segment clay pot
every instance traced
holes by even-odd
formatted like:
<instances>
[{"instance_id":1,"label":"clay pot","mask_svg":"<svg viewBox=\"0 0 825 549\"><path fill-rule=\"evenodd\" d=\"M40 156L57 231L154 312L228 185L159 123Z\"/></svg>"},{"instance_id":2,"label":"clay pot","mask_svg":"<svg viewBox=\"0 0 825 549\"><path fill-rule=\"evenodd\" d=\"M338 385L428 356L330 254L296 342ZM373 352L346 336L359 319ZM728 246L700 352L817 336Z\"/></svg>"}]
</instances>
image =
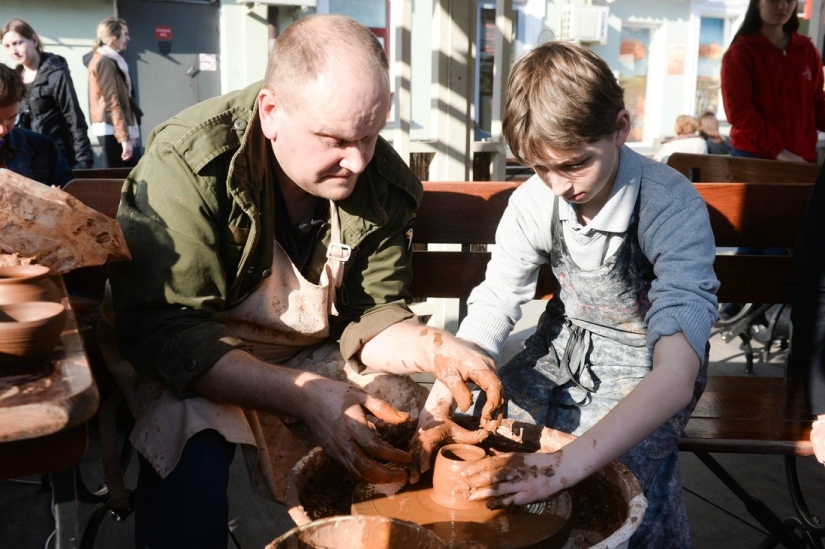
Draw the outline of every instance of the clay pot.
<instances>
[{"instance_id":1,"label":"clay pot","mask_svg":"<svg viewBox=\"0 0 825 549\"><path fill-rule=\"evenodd\" d=\"M364 548L377 549L414 548L421 549L446 549L445 545L432 531L411 522L377 516L355 515L351 516L339 516L322 519L294 528L267 545L265 549L302 549L311 548L360 549Z\"/></svg>"},{"instance_id":2,"label":"clay pot","mask_svg":"<svg viewBox=\"0 0 825 549\"><path fill-rule=\"evenodd\" d=\"M63 304L50 302L29 302L4 305L0 305L0 365L15 365L40 362L46 359L58 342L66 320L66 312Z\"/></svg>"},{"instance_id":3,"label":"clay pot","mask_svg":"<svg viewBox=\"0 0 825 549\"><path fill-rule=\"evenodd\" d=\"M467 501L469 494L462 474L467 466L486 457L486 452L481 448L466 444L450 444L441 448L436 457L433 473L433 487L430 497L437 504L450 509L459 509L486 508L486 503L482 501Z\"/></svg>"},{"instance_id":4,"label":"clay pot","mask_svg":"<svg viewBox=\"0 0 825 549\"><path fill-rule=\"evenodd\" d=\"M19 265L0 268L0 305L25 302L46 301L60 303L61 295L54 283L49 279L50 268L40 265Z\"/></svg>"}]
</instances>

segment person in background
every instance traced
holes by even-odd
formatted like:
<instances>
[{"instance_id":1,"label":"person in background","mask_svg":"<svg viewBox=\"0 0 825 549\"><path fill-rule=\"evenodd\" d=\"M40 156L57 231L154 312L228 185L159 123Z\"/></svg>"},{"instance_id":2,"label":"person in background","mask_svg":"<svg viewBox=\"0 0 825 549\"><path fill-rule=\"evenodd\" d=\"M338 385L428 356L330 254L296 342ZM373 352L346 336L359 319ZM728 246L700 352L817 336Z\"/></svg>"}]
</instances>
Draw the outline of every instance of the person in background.
<instances>
[{"instance_id":1,"label":"person in background","mask_svg":"<svg viewBox=\"0 0 825 549\"><path fill-rule=\"evenodd\" d=\"M63 57L44 51L41 40L30 25L21 19L10 19L0 29L0 39L10 59L17 64L16 70L21 74L28 91L20 104L20 114L17 126L48 136L55 142L70 167L91 168L95 160L88 135L88 129L85 118L78 101L67 62Z\"/></svg>"},{"instance_id":2,"label":"person in background","mask_svg":"<svg viewBox=\"0 0 825 549\"><path fill-rule=\"evenodd\" d=\"M120 53L125 50L130 39L128 26L123 19L110 18L102 21L97 28L97 37L92 54L84 57L88 70L89 81L90 115L92 130L103 150L104 167L135 167L140 156L139 133L139 122L142 112L132 96L134 91L127 64Z\"/></svg>"},{"instance_id":3,"label":"person in background","mask_svg":"<svg viewBox=\"0 0 825 549\"><path fill-rule=\"evenodd\" d=\"M679 152L695 154L707 154L707 144L705 140L697 134L699 124L696 118L690 115L679 115L676 120L674 128L677 136L663 143L653 158L658 161L666 162L667 158L675 152Z\"/></svg>"},{"instance_id":4,"label":"person in background","mask_svg":"<svg viewBox=\"0 0 825 549\"><path fill-rule=\"evenodd\" d=\"M74 177L68 164L51 138L26 129L15 127L15 123L19 114L20 103L26 92L26 88L19 72L5 65L0 63L0 168L4 168L41 183L62 188Z\"/></svg>"},{"instance_id":5,"label":"person in background","mask_svg":"<svg viewBox=\"0 0 825 549\"><path fill-rule=\"evenodd\" d=\"M271 50L264 81L194 105L153 129L143 158L125 181L117 216L133 258L110 267L111 287L114 335L110 313L102 314L107 335L100 346L137 419L131 440L141 456L134 529L137 547L227 549L228 467L240 442L254 485L274 499L282 498L284 474L316 444L357 478L373 482L405 482L417 453L398 450L381 438L377 423L401 423L422 409L426 394L403 414L372 394L383 382L396 384L381 394L399 396L399 386L421 395L422 388L405 374L432 371L467 410L472 396L465 383L472 380L488 394L485 427L495 428L493 414L502 401L493 361L483 353L458 345L444 351L454 335L422 324L408 307L412 277L412 226L424 189L405 162L379 134L386 122L392 98L386 55L376 36L360 23L342 15L310 15L286 27ZM427 424L428 440L478 442L488 435L488 430L462 431L445 421Z\"/></svg>"},{"instance_id":6,"label":"person in background","mask_svg":"<svg viewBox=\"0 0 825 549\"><path fill-rule=\"evenodd\" d=\"M792 374L802 379L805 384L808 404L814 420L810 437L817 460L825 465L825 238L825 166L819 172L806 208L793 252L793 271L788 283L792 327L790 365Z\"/></svg>"},{"instance_id":7,"label":"person in background","mask_svg":"<svg viewBox=\"0 0 825 549\"><path fill-rule=\"evenodd\" d=\"M825 130L825 94L823 90L823 70L821 57L809 38L798 33L797 0L750 0L745 17L722 61L721 78L722 97L727 118L731 126L731 156L739 156L801 162L817 162L817 130Z\"/></svg>"},{"instance_id":8,"label":"person in background","mask_svg":"<svg viewBox=\"0 0 825 549\"><path fill-rule=\"evenodd\" d=\"M731 153L730 138L726 136L722 136L719 132L718 120L715 113L711 111L707 111L698 118L698 125L699 135L706 141L708 154L727 155Z\"/></svg>"},{"instance_id":9,"label":"person in background","mask_svg":"<svg viewBox=\"0 0 825 549\"><path fill-rule=\"evenodd\" d=\"M706 384L710 332L717 314L714 240L706 204L690 182L672 168L638 154L626 145L632 124L622 90L609 66L591 50L565 42L549 42L529 51L515 63L509 78L502 129L508 145L524 165L533 167L537 174L514 191L497 229L495 246L482 284L470 293L467 314L455 336L496 358L519 317L521 305L533 298L540 268L548 263L560 285L522 351L497 370L507 397L507 418L562 430L578 437L556 453L504 453L471 464L466 472L472 500L492 498L486 505L498 508L544 501L559 491L570 488L615 459L623 461L639 481L649 504L643 521L630 540L630 547L691 547L690 532L680 481L678 441ZM436 383L429 398L449 397Z\"/></svg>"}]
</instances>

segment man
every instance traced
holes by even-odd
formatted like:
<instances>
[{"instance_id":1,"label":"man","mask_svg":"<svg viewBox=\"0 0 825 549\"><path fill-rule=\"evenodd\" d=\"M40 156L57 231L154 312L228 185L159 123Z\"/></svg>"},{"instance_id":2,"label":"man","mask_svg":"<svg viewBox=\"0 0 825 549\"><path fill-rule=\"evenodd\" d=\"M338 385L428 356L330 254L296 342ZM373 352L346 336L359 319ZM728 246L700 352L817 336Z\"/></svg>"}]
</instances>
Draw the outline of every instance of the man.
<instances>
[{"instance_id":1,"label":"man","mask_svg":"<svg viewBox=\"0 0 825 549\"><path fill-rule=\"evenodd\" d=\"M192 107L154 130L145 155L126 183L118 216L134 259L110 271L119 350L132 367L148 379L128 400L137 420L131 439L141 454L140 494L136 508L136 537L139 547L226 547L226 482L235 442L241 444L255 484L280 497L283 472L307 449L309 441L285 415L301 420L324 450L357 477L374 482L403 482L409 473L377 462L411 463L415 456L392 447L378 436L366 412L387 423L402 423L409 416L343 381L345 370L372 369L392 374L432 371L466 410L472 398L464 382L472 380L487 392L486 421L501 403L500 386L489 357L458 344L450 355L439 351L452 335L421 325L407 307L411 277L410 230L422 192L421 184L380 135L391 101L386 57L374 34L346 16L310 16L284 30L272 50L265 81ZM436 402L420 421L421 468L426 468L433 448L446 439L479 441L487 432L469 433L456 428ZM417 480L418 461L409 474Z\"/></svg>"},{"instance_id":2,"label":"man","mask_svg":"<svg viewBox=\"0 0 825 549\"><path fill-rule=\"evenodd\" d=\"M18 117L20 103L27 92L20 73L0 63L0 168L6 168L20 175L47 185L62 187L73 178L73 174L66 160L60 153L54 141L49 137L15 126Z\"/></svg>"}]
</instances>

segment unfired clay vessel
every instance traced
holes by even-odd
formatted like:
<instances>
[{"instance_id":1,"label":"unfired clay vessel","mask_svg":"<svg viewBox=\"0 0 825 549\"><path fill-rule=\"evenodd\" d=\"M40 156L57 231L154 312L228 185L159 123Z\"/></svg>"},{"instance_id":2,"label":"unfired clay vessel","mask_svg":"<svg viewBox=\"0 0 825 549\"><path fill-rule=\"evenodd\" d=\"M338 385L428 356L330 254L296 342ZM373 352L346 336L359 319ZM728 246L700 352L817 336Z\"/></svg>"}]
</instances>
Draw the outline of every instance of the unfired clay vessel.
<instances>
[{"instance_id":1,"label":"unfired clay vessel","mask_svg":"<svg viewBox=\"0 0 825 549\"><path fill-rule=\"evenodd\" d=\"M0 305L29 302L41 301L61 302L61 294L49 277L50 268L40 265L19 265L0 268Z\"/></svg>"},{"instance_id":2,"label":"unfired clay vessel","mask_svg":"<svg viewBox=\"0 0 825 549\"><path fill-rule=\"evenodd\" d=\"M482 448L466 444L450 444L441 448L436 458L433 473L433 487L429 497L440 506L452 509L468 509L486 507L485 501L471 501L467 499L469 493L463 480L462 473L468 465L484 458L487 454Z\"/></svg>"},{"instance_id":3,"label":"unfired clay vessel","mask_svg":"<svg viewBox=\"0 0 825 549\"><path fill-rule=\"evenodd\" d=\"M32 302L0 305L0 365L8 366L40 362L46 359L58 342L66 320L66 312L64 306L60 303L36 301Z\"/></svg>"}]
</instances>

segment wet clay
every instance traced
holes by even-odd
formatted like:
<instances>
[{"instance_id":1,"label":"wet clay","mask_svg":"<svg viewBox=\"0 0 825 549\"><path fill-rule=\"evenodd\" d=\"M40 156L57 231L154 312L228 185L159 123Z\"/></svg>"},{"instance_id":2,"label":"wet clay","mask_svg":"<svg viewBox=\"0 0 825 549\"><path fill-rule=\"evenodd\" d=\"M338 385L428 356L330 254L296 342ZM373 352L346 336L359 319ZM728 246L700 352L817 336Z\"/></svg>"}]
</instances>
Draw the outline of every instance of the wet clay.
<instances>
[{"instance_id":1,"label":"wet clay","mask_svg":"<svg viewBox=\"0 0 825 549\"><path fill-rule=\"evenodd\" d=\"M432 475L426 475L418 484L405 487L402 491L390 496L376 492L374 486L359 484L354 492L352 510L353 514L379 515L417 523L431 530L450 547L485 547L489 549L507 549L541 547L550 549L564 546L570 534L571 526L572 501L566 490L548 502L506 509L491 510L483 507L451 509L437 504L432 497Z\"/></svg>"},{"instance_id":2,"label":"wet clay","mask_svg":"<svg viewBox=\"0 0 825 549\"><path fill-rule=\"evenodd\" d=\"M570 499L570 517L567 530L560 531L569 541L568 545L577 548L588 547L610 536L625 520L628 512L627 505L619 488L598 472L565 492ZM351 504L368 502L376 493L365 485L361 485L333 460L326 460L322 467L315 471L300 491L300 501L310 519L316 520L337 515L348 515L353 512ZM465 542L484 533L485 525L469 521L459 513L448 510L444 510L450 518L431 523L433 531L446 540L451 539L452 533L461 530L465 535L463 543L455 543L454 547L471 546ZM533 452L543 446L535 431L525 431L522 438L517 440L495 433L478 445L489 453L493 449L500 452ZM417 485L406 487L400 494L415 493L432 488L432 474L425 474ZM508 520L514 510L486 510L489 514L488 520ZM392 434L400 448L404 446L402 442L407 437L407 433L397 432ZM477 419L468 422L462 417L460 423L468 429L477 428ZM552 539L545 543L539 543L541 547L564 546L564 540L552 546ZM526 507L533 512L542 503ZM430 508L434 505L428 497L425 504ZM500 547L520 547L515 545L500 545Z\"/></svg>"}]
</instances>

